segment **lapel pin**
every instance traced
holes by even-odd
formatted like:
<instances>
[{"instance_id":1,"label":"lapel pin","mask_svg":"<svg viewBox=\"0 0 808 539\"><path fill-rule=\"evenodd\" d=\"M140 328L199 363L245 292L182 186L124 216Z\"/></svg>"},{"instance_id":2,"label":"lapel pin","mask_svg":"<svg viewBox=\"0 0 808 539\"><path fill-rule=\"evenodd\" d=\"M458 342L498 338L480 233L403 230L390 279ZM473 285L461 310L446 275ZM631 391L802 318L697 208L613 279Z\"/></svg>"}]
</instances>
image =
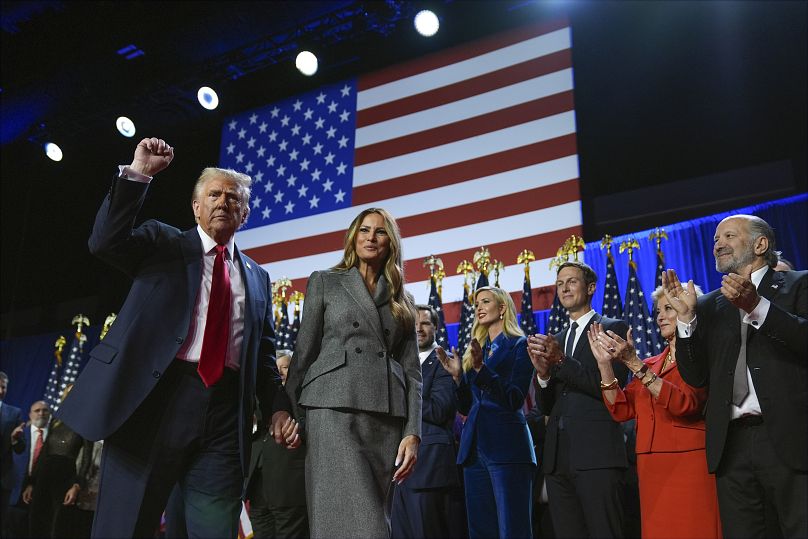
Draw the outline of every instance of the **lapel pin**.
<instances>
[{"instance_id":1,"label":"lapel pin","mask_svg":"<svg viewBox=\"0 0 808 539\"><path fill-rule=\"evenodd\" d=\"M779 287L779 285L777 284L771 284L771 287L775 289L778 289Z\"/></svg>"}]
</instances>

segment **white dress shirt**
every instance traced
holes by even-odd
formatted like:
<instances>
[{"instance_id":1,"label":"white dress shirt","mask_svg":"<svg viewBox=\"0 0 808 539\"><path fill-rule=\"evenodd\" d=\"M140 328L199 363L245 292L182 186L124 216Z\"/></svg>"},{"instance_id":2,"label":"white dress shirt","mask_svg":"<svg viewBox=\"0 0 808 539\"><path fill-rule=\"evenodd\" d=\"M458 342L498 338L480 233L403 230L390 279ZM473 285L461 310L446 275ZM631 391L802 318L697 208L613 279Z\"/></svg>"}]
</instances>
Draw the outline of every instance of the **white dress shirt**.
<instances>
[{"instance_id":1,"label":"white dress shirt","mask_svg":"<svg viewBox=\"0 0 808 539\"><path fill-rule=\"evenodd\" d=\"M422 366L424 362L427 358L438 346L434 340L429 350L425 351L419 351L419 361Z\"/></svg>"},{"instance_id":2,"label":"white dress shirt","mask_svg":"<svg viewBox=\"0 0 808 539\"><path fill-rule=\"evenodd\" d=\"M595 316L596 312L593 308L590 311L575 320L570 319L570 326L565 333L562 345L562 354L565 349L567 342L570 337L571 326L573 322L577 323L575 334L573 338L573 345L572 349L574 350L583 334L587 325L591 319ZM536 378L541 388L545 388L548 386L549 378L546 380L542 379L537 373Z\"/></svg>"},{"instance_id":3,"label":"white dress shirt","mask_svg":"<svg viewBox=\"0 0 808 539\"><path fill-rule=\"evenodd\" d=\"M191 362L198 362L201 352L212 281L216 242L198 225L197 230L203 245L203 269L201 283L195 305L188 334L177 354L178 358ZM230 277L231 291L231 306L230 335L225 366L235 370L239 370L244 328L245 306L245 289L238 261L233 256L235 245L232 236L226 246L226 269ZM121 178L148 184L154 178L139 173L124 165L119 165L119 174Z\"/></svg>"},{"instance_id":4,"label":"white dress shirt","mask_svg":"<svg viewBox=\"0 0 808 539\"><path fill-rule=\"evenodd\" d=\"M747 396L740 406L731 403L731 420L739 418L745 415L761 415L762 413L759 401L754 386L750 371L747 366L747 379L749 391ZM751 325L757 329L764 323L771 304L769 300L761 296L757 306L751 312L746 314L742 319L742 323ZM681 337L689 337L697 326L697 318L694 314L693 320L689 323L680 322L677 318L677 335ZM767 266L763 266L751 274L750 278L757 289L769 268Z\"/></svg>"}]
</instances>

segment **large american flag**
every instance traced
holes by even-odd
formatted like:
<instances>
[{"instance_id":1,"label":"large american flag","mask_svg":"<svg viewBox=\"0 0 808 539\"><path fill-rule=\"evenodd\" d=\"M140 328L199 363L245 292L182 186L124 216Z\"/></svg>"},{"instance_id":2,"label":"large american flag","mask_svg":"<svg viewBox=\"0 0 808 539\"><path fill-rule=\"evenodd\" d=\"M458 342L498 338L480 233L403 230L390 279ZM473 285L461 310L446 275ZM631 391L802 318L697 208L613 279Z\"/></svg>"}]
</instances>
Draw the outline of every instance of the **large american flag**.
<instances>
[{"instance_id":1,"label":"large american flag","mask_svg":"<svg viewBox=\"0 0 808 539\"><path fill-rule=\"evenodd\" d=\"M515 258L525 248L537 254L533 286L545 286L555 282L547 263L568 236L582 233L571 57L571 33L566 21L529 26L343 82L227 118L223 126L220 165L249 173L254 179L250 218L236 237L237 245L269 271L272 278L292 278L293 289L303 291L310 272L333 266L341 259L344 233L351 220L366 207L383 207L396 217L402 231L407 288L419 303L429 302L430 277L420 264L428 255L440 256L450 269L485 245L493 257L506 263L499 283L520 302L523 272ZM458 321L463 275L449 275L443 281L446 322Z\"/></svg>"}]
</instances>

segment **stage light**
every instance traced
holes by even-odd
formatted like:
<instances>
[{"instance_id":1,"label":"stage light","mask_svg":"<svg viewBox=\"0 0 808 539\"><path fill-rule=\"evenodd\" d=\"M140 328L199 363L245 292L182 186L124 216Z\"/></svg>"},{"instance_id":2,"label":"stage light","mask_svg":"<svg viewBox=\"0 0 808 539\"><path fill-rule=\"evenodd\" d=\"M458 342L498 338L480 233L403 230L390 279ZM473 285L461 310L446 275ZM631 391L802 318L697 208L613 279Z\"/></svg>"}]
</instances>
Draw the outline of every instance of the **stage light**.
<instances>
[{"instance_id":1,"label":"stage light","mask_svg":"<svg viewBox=\"0 0 808 539\"><path fill-rule=\"evenodd\" d=\"M116 125L117 129L121 135L125 136L130 138L134 136L136 132L136 128L134 123L128 118L124 116L119 116L116 121Z\"/></svg>"},{"instance_id":2,"label":"stage light","mask_svg":"<svg viewBox=\"0 0 808 539\"><path fill-rule=\"evenodd\" d=\"M318 59L312 52L304 50L299 53L296 57L295 64L298 70L303 74L307 76L312 76L318 71Z\"/></svg>"},{"instance_id":3,"label":"stage light","mask_svg":"<svg viewBox=\"0 0 808 539\"><path fill-rule=\"evenodd\" d=\"M219 98L215 91L211 87L204 86L199 89L197 96L198 100L202 107L209 110L213 110L217 108L219 103Z\"/></svg>"},{"instance_id":4,"label":"stage light","mask_svg":"<svg viewBox=\"0 0 808 539\"><path fill-rule=\"evenodd\" d=\"M419 34L426 37L430 37L436 34L439 28L440 23L436 14L429 10L422 10L415 15L414 20L414 25Z\"/></svg>"},{"instance_id":5,"label":"stage light","mask_svg":"<svg viewBox=\"0 0 808 539\"><path fill-rule=\"evenodd\" d=\"M44 144L44 147L47 157L54 161L61 161L63 157L63 153L61 149L57 144L50 142Z\"/></svg>"}]
</instances>

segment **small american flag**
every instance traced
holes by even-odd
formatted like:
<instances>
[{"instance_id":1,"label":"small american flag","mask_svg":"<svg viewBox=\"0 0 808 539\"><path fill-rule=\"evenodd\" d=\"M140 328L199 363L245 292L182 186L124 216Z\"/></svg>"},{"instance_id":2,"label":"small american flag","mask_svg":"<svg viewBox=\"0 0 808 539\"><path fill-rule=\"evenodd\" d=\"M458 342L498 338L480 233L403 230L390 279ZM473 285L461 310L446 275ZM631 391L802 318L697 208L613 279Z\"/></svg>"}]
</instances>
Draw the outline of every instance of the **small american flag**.
<instances>
[{"instance_id":1,"label":"small american flag","mask_svg":"<svg viewBox=\"0 0 808 539\"><path fill-rule=\"evenodd\" d=\"M46 386L43 398L48 404L50 408L55 410L61 402L61 392L59 388L59 384L61 379L62 365L58 358L54 358L52 369Z\"/></svg>"},{"instance_id":2,"label":"small american flag","mask_svg":"<svg viewBox=\"0 0 808 539\"><path fill-rule=\"evenodd\" d=\"M556 291L556 293L550 312L548 319L548 334L553 335L557 334L565 330L569 325L569 316L568 311L561 304Z\"/></svg>"},{"instance_id":3,"label":"small american flag","mask_svg":"<svg viewBox=\"0 0 808 539\"><path fill-rule=\"evenodd\" d=\"M466 349L471 340L471 330L474 314L474 309L472 303L473 292L470 291L468 286L464 286L464 294L462 300L462 309L461 316L458 328L458 338L457 351L461 359Z\"/></svg>"},{"instance_id":4,"label":"small american flag","mask_svg":"<svg viewBox=\"0 0 808 539\"><path fill-rule=\"evenodd\" d=\"M603 316L615 319L623 319L623 308L619 291L613 255L608 251L607 256L606 273L604 286L603 303L601 312Z\"/></svg>"},{"instance_id":5,"label":"small american flag","mask_svg":"<svg viewBox=\"0 0 808 539\"><path fill-rule=\"evenodd\" d=\"M435 339L436 343L447 351L449 350L449 342L445 325L445 318L440 295L438 292L436 282L434 276L430 280L430 292L428 305L430 305L436 312L438 316L438 328L436 328Z\"/></svg>"},{"instance_id":6,"label":"small american flag","mask_svg":"<svg viewBox=\"0 0 808 539\"><path fill-rule=\"evenodd\" d=\"M532 303L532 292L529 275L525 273L522 295L520 326L526 335L532 335L537 333L537 328Z\"/></svg>"},{"instance_id":7,"label":"small american flag","mask_svg":"<svg viewBox=\"0 0 808 539\"><path fill-rule=\"evenodd\" d=\"M629 274L625 302L625 313L624 318L631 329L635 348L640 358L644 359L661 353L662 347L656 336L656 326L653 318L649 313L645 297L637 276L636 262L630 261L629 266Z\"/></svg>"}]
</instances>

